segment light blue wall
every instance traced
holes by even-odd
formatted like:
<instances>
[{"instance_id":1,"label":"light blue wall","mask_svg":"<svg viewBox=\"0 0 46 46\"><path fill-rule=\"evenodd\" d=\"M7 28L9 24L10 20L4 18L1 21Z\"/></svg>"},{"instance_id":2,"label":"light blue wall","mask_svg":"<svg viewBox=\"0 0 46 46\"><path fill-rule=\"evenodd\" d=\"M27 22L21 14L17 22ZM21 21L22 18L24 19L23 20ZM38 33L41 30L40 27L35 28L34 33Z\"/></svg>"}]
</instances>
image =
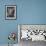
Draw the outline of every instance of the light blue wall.
<instances>
[{"instance_id":1,"label":"light blue wall","mask_svg":"<svg viewBox=\"0 0 46 46\"><path fill-rule=\"evenodd\" d=\"M18 32L17 27L18 24L46 24L46 0L0 0L0 44L3 43L8 43L8 41L7 37L9 33L10 32L14 32L15 30L16 34ZM11 5L14 4L17 6L17 19L15 20L5 20L5 5L9 5L10 3ZM16 42L17 42L17 41L16 40Z\"/></svg>"}]
</instances>

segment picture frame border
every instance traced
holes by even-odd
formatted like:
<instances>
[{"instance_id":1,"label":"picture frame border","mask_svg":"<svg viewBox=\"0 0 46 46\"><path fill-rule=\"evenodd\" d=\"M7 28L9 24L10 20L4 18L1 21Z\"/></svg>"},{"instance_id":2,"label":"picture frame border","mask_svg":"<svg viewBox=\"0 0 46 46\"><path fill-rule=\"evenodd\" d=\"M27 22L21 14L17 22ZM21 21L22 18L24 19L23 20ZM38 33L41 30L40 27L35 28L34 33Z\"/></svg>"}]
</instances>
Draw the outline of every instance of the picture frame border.
<instances>
[{"instance_id":1,"label":"picture frame border","mask_svg":"<svg viewBox=\"0 0 46 46\"><path fill-rule=\"evenodd\" d=\"M5 5L5 20L16 20L17 18L17 6L15 5ZM8 7L12 6L16 6L16 15L15 13L16 18L14 19L7 19L6 16L6 7L10 6Z\"/></svg>"}]
</instances>

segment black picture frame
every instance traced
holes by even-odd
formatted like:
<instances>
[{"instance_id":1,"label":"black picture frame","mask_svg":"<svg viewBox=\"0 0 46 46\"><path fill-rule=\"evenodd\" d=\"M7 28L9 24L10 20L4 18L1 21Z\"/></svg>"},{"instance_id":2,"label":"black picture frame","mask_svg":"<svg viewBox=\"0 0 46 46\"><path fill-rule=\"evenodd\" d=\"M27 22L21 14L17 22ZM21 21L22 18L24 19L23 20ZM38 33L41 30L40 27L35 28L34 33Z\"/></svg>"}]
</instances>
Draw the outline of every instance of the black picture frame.
<instances>
[{"instance_id":1,"label":"black picture frame","mask_svg":"<svg viewBox=\"0 0 46 46\"><path fill-rule=\"evenodd\" d=\"M16 13L16 5L5 5L5 20L16 20L17 16Z\"/></svg>"}]
</instances>

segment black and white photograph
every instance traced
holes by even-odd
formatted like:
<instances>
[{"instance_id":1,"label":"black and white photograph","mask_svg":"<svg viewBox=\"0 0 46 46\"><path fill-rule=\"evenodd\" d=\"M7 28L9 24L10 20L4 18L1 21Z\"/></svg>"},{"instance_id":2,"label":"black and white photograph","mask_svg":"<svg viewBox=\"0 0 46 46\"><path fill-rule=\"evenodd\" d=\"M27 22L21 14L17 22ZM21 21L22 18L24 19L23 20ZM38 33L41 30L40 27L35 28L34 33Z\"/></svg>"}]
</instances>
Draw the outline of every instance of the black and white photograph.
<instances>
[{"instance_id":1,"label":"black and white photograph","mask_svg":"<svg viewBox=\"0 0 46 46\"><path fill-rule=\"evenodd\" d=\"M5 19L8 20L6 19L10 20L14 19L12 20L16 19L16 5L6 5L5 8Z\"/></svg>"},{"instance_id":2,"label":"black and white photograph","mask_svg":"<svg viewBox=\"0 0 46 46\"><path fill-rule=\"evenodd\" d=\"M19 24L18 27L18 39L19 37L18 41L20 42L20 46L29 46L33 45L34 46L34 44L37 45L38 44L39 45L43 45L43 43L46 43L46 25L39 25L35 24L37 25L33 24L32 25L30 24Z\"/></svg>"}]
</instances>

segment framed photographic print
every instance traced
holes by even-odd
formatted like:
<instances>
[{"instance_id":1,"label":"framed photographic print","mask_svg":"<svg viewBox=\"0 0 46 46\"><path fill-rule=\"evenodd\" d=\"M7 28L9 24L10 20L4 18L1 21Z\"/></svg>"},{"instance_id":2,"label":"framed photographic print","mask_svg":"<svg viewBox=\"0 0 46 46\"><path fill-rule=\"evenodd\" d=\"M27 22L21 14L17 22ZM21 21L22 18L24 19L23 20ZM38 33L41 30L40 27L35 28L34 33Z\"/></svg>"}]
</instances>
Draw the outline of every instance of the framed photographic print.
<instances>
[{"instance_id":1,"label":"framed photographic print","mask_svg":"<svg viewBox=\"0 0 46 46\"><path fill-rule=\"evenodd\" d=\"M5 5L5 19L8 20L15 20L16 18L16 5Z\"/></svg>"}]
</instances>

